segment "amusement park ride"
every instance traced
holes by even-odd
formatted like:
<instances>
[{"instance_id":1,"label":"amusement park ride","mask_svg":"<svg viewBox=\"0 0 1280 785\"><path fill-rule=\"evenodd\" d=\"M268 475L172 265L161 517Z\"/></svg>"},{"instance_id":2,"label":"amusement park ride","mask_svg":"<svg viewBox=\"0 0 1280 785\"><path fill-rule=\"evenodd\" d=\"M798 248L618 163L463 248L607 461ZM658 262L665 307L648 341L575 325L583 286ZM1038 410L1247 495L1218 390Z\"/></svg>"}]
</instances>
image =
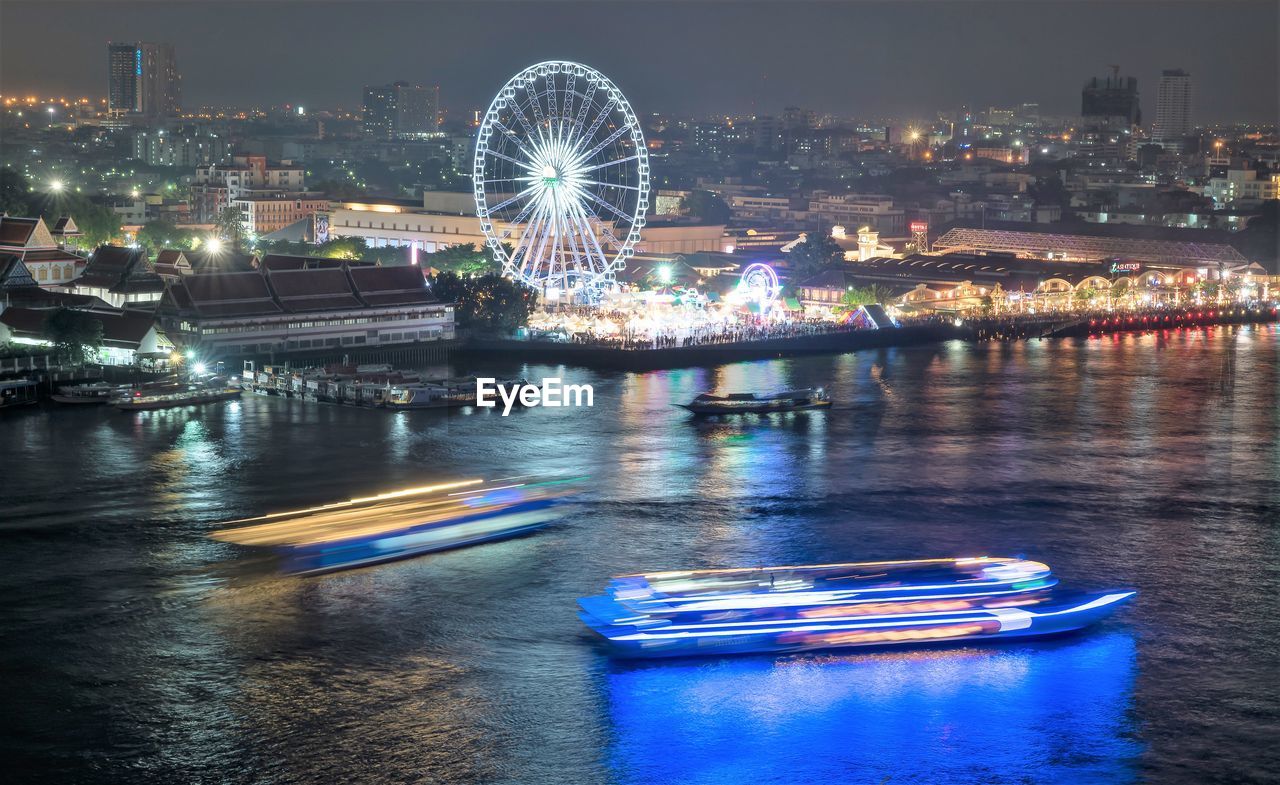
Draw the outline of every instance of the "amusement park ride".
<instances>
[{"instance_id":1,"label":"amusement park ride","mask_svg":"<svg viewBox=\"0 0 1280 785\"><path fill-rule=\"evenodd\" d=\"M592 68L569 61L547 61L528 67L511 78L495 96L480 125L473 165L474 197L488 248L506 275L539 291L545 299L594 303L615 286L615 277L632 255L649 209L649 163L640 123L625 97L609 79Z\"/></svg>"}]
</instances>

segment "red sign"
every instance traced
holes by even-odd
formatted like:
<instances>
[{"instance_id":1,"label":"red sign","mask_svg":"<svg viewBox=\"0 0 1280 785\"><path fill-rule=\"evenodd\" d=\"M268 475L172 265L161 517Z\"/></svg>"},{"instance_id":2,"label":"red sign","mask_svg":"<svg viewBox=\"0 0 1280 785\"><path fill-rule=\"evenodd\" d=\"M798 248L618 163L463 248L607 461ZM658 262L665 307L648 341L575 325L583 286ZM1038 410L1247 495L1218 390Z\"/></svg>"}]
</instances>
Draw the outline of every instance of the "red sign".
<instances>
[{"instance_id":1,"label":"red sign","mask_svg":"<svg viewBox=\"0 0 1280 785\"><path fill-rule=\"evenodd\" d=\"M911 232L916 233L928 232L928 224L925 222L911 222L910 227Z\"/></svg>"}]
</instances>

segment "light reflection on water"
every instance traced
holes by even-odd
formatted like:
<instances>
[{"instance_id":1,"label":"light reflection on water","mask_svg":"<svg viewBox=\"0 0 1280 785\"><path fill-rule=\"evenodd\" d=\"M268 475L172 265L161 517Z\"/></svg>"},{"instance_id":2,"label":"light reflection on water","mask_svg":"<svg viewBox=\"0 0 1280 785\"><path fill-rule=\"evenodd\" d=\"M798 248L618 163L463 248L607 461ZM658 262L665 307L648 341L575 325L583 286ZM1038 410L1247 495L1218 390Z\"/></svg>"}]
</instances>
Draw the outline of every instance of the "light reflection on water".
<instances>
[{"instance_id":1,"label":"light reflection on water","mask_svg":"<svg viewBox=\"0 0 1280 785\"><path fill-rule=\"evenodd\" d=\"M999 646L809 658L729 658L708 662L681 661L611 668L607 676L608 705L613 724L610 760L619 782L631 785L737 783L897 782L934 784L1015 782L1058 783L1119 783L1132 781L1141 747L1127 732L1137 649L1130 634L1102 631L1091 637L1004 648Z\"/></svg>"},{"instance_id":2,"label":"light reflection on water","mask_svg":"<svg viewBox=\"0 0 1280 785\"><path fill-rule=\"evenodd\" d=\"M483 368L492 376L560 377L596 385L596 408L456 413L371 411L251 396L232 404L148 413L46 407L1 416L1 661L11 696L0 729L19 770L41 768L52 782L306 782L373 771L384 780L530 784L712 781L716 772L752 781L827 781L922 782L1267 782L1280 767L1278 678L1280 565L1280 357L1275 326L1010 344L928 346L633 375L536 366ZM1037 557L1080 587L1136 586L1140 596L1102 628L1074 639L1025 646L823 658L756 658L617 666L593 646L574 614L574 598L598 592L609 575L643 570L988 553ZM205 537L219 522L427 482L533 472L589 474L595 483L567 521L528 538L300 581L225 573L243 554ZM828 413L698 422L673 406L707 390L826 385L837 405Z\"/></svg>"}]
</instances>

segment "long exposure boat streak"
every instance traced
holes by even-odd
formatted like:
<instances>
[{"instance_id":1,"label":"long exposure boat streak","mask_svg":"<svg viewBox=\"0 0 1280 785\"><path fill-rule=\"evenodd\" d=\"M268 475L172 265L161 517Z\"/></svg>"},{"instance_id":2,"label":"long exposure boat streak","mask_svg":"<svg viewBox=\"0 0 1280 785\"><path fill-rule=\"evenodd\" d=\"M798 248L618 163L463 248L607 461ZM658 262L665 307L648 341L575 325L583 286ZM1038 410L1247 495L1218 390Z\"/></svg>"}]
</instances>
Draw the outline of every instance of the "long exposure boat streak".
<instances>
[{"instance_id":1,"label":"long exposure boat streak","mask_svg":"<svg viewBox=\"0 0 1280 785\"><path fill-rule=\"evenodd\" d=\"M576 480L519 477L489 482L473 479L398 490L300 510L277 513L231 522L231 527L210 534L214 539L239 545L269 549L281 557L286 573L309 574L352 568L521 535L550 524L562 516L560 505L574 493Z\"/></svg>"},{"instance_id":2,"label":"long exposure boat streak","mask_svg":"<svg viewBox=\"0 0 1280 785\"><path fill-rule=\"evenodd\" d=\"M620 655L636 657L791 651L842 647L1039 636L1075 631L1098 621L1134 595L1135 591L1085 592L1060 590L1047 565L1023 559L977 558L841 564L813 566L661 573L615 577L602 596L580 598L580 618Z\"/></svg>"}]
</instances>

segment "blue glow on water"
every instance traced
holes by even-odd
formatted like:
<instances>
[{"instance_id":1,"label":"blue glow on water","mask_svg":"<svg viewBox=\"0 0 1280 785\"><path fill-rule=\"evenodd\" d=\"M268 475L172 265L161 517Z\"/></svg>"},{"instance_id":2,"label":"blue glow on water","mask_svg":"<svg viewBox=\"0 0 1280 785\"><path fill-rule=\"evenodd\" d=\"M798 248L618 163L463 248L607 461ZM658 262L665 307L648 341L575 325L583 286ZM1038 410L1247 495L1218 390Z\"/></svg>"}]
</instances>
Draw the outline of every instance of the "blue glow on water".
<instances>
[{"instance_id":1,"label":"blue glow on water","mask_svg":"<svg viewBox=\"0 0 1280 785\"><path fill-rule=\"evenodd\" d=\"M619 783L919 783L942 784L1008 782L1065 783L1126 783L1136 780L1136 760L1141 751L1128 718L1135 673L1135 641L1127 632L1099 632L1088 636L1034 644L887 652L875 654L785 658L751 657L610 666L607 692L614 729L609 761Z\"/></svg>"}]
</instances>

